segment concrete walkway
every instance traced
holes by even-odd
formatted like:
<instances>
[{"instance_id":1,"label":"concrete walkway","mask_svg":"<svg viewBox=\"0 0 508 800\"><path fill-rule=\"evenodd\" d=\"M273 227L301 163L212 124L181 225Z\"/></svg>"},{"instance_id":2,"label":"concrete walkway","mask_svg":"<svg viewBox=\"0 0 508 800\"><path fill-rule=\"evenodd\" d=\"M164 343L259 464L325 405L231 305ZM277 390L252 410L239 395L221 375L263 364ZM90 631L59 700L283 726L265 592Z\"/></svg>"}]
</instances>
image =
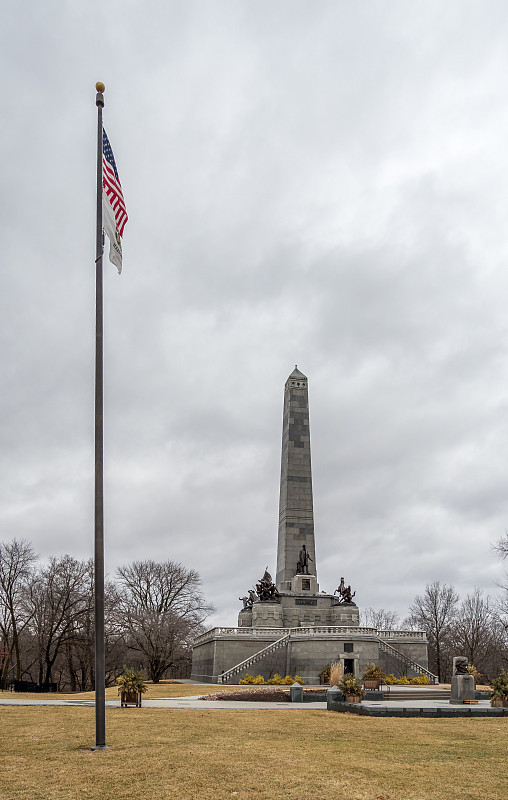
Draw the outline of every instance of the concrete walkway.
<instances>
[{"instance_id":1,"label":"concrete walkway","mask_svg":"<svg viewBox=\"0 0 508 800\"><path fill-rule=\"evenodd\" d=\"M143 698L142 708L213 710L238 710L251 709L305 711L326 710L326 702L311 702L299 703L248 701L200 700L198 695L189 697L161 698L151 700ZM411 699L409 695L405 700L362 701L362 707L377 709L383 708L388 709L460 709L469 708L473 714L477 711L490 708L490 700L480 700L476 706L451 706L448 700L438 699ZM0 696L0 705L8 706L56 706L79 707L94 707L94 699L17 699L12 697L6 698ZM106 707L111 708L120 708L120 699L106 700Z\"/></svg>"},{"instance_id":2,"label":"concrete walkway","mask_svg":"<svg viewBox=\"0 0 508 800\"><path fill-rule=\"evenodd\" d=\"M161 698L151 700L143 698L142 703L143 708L191 709L202 710L240 709L295 710L326 710L326 703L322 702L294 704L287 702L232 701L216 701L200 700L198 695L189 697ZM5 698L0 696L0 705L25 706L66 706L83 707L88 706L92 707L96 704L93 699L36 699L27 699ZM120 707L120 698L106 701L106 707L115 708Z\"/></svg>"}]
</instances>

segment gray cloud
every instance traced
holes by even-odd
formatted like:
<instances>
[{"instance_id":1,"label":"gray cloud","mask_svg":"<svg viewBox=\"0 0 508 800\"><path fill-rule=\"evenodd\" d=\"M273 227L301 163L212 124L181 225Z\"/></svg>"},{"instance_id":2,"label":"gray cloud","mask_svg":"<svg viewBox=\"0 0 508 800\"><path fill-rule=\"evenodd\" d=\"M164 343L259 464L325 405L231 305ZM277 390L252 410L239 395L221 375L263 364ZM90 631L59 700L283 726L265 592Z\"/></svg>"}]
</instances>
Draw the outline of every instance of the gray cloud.
<instances>
[{"instance_id":1,"label":"gray cloud","mask_svg":"<svg viewBox=\"0 0 508 800\"><path fill-rule=\"evenodd\" d=\"M13 5L6 13L0 43L5 124L0 132L2 179L0 198L0 358L3 390L0 400L0 537L29 537L43 557L66 551L87 558L93 551L93 421L95 129L94 82L106 82L105 122L116 156L130 217L125 233L123 275L105 269L106 557L108 570L135 558L174 558L201 571L217 623L234 624L238 597L275 559L283 383L296 362L309 377L318 564L321 587L332 592L343 573L356 589L359 604L405 611L415 594L433 579L455 584L463 595L476 584L491 592L501 570L489 547L506 529L504 452L507 446L506 199L508 115L503 104L508 10L502 2L353 4L342 2L154 2L142 5L111 2L69 6L49 1L26 17Z\"/></svg>"}]
</instances>

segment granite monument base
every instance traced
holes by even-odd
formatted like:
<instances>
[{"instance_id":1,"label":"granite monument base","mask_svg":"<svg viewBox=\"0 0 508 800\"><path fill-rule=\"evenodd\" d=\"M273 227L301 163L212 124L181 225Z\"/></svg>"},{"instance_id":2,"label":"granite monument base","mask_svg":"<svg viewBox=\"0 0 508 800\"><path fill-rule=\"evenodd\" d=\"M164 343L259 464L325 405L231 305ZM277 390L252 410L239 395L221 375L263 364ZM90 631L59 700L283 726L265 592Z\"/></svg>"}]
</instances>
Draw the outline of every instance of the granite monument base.
<instances>
[{"instance_id":1,"label":"granite monument base","mask_svg":"<svg viewBox=\"0 0 508 800\"><path fill-rule=\"evenodd\" d=\"M451 695L450 704L462 704L466 701L470 701L475 699L475 681L473 675L459 675L461 674L452 676L451 687Z\"/></svg>"}]
</instances>

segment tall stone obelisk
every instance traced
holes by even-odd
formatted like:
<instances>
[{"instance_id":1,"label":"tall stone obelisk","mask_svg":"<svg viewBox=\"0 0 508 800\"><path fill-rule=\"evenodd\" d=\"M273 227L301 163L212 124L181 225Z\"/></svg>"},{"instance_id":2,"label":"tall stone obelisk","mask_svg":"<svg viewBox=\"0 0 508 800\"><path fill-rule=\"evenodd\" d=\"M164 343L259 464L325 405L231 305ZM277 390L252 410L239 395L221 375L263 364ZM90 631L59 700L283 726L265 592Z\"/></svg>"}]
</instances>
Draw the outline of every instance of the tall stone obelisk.
<instances>
[{"instance_id":1,"label":"tall stone obelisk","mask_svg":"<svg viewBox=\"0 0 508 800\"><path fill-rule=\"evenodd\" d=\"M314 530L308 394L308 379L296 367L285 383L284 398L280 493L277 564L276 584L279 591L295 591L294 580L296 575L300 552L304 543L309 556L308 573L317 577Z\"/></svg>"}]
</instances>

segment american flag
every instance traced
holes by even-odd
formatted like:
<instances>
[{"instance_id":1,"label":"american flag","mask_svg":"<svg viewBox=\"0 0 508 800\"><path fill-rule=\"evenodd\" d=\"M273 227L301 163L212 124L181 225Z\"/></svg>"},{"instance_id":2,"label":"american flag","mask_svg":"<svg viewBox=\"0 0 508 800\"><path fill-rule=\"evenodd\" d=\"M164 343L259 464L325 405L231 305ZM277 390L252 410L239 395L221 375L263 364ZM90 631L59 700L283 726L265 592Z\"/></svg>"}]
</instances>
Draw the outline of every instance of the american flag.
<instances>
[{"instance_id":1,"label":"american flag","mask_svg":"<svg viewBox=\"0 0 508 800\"><path fill-rule=\"evenodd\" d=\"M119 177L111 146L105 130L103 128L103 195L106 195L108 201L114 213L118 233L120 237L123 236L123 231L128 218Z\"/></svg>"}]
</instances>

